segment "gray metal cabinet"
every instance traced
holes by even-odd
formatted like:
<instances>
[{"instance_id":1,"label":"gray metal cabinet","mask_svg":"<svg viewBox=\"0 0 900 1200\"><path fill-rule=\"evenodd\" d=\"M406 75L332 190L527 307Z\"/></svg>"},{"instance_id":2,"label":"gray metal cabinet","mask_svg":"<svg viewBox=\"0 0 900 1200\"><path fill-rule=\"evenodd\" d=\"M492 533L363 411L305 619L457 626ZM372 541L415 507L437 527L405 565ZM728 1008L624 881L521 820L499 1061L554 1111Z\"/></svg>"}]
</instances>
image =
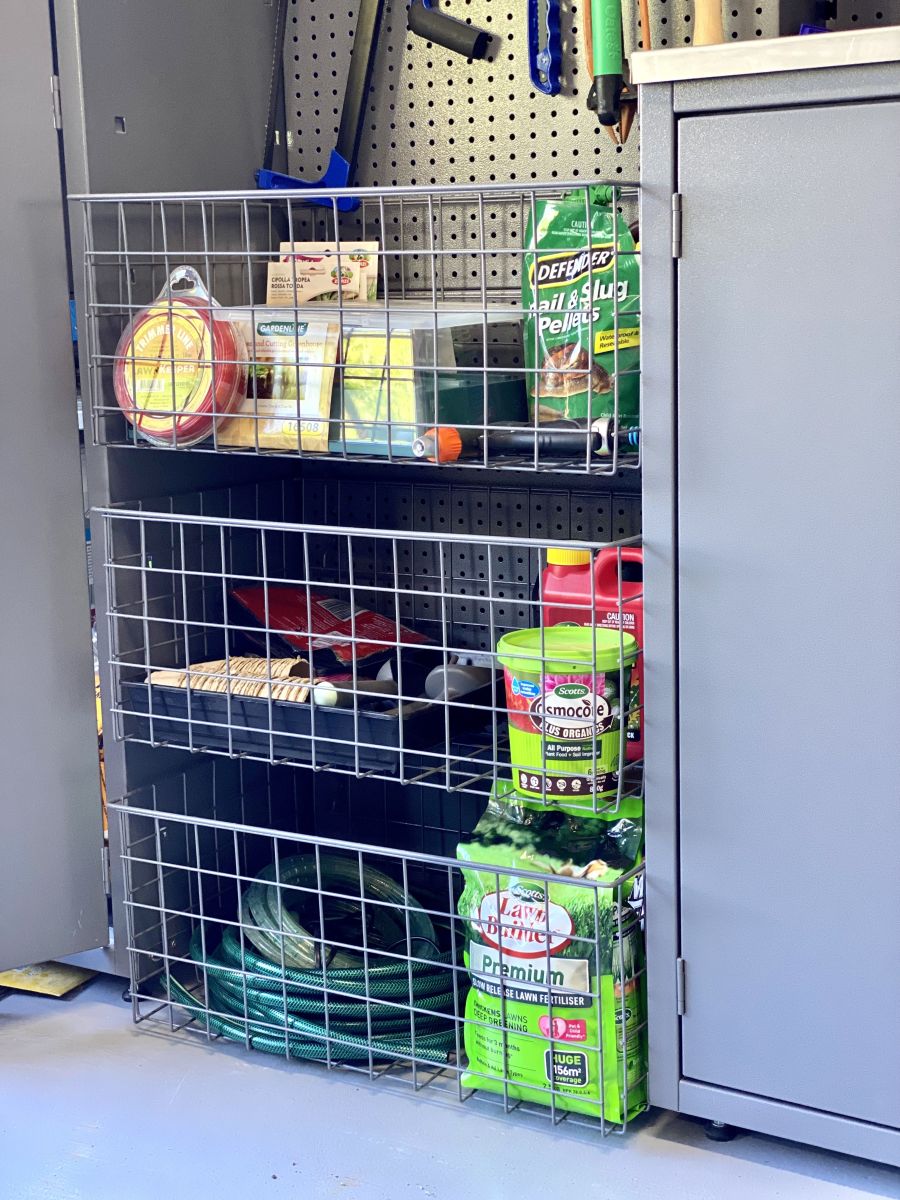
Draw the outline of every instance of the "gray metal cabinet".
<instances>
[{"instance_id":1,"label":"gray metal cabinet","mask_svg":"<svg viewBox=\"0 0 900 1200\"><path fill-rule=\"evenodd\" d=\"M50 80L53 71L48 8L26 0L10 0L3 13L7 34L0 52L0 139L7 167L0 192L0 228L4 232L0 337L0 360L3 364L2 402L6 431L0 446L0 558L3 580L3 697L0 718L0 755L3 765L0 811L0 910L5 916L0 933L0 969L75 953L107 940L108 922L101 861L102 841L90 642L90 623L73 363L67 302L68 287L57 135L52 119Z\"/></svg>"},{"instance_id":2,"label":"gray metal cabinet","mask_svg":"<svg viewBox=\"0 0 900 1200\"><path fill-rule=\"evenodd\" d=\"M61 107L67 183L69 193L165 188L249 186L262 155L275 9L263 0L224 8L214 0L200 0L190 5L163 0L148 6L103 0L55 0L54 8L59 60ZM165 455L141 455L137 464L118 450L92 445L88 436L86 451L90 501L93 506L137 500L185 486L180 469ZM111 822L109 868L113 928L124 935L110 944L105 918L102 936L87 944L103 948L89 963L127 976L130 964L125 946L124 888L118 823ZM138 746L130 756L124 744L109 737L105 748L108 791L114 797L157 776L172 761ZM192 464L189 483L196 488L245 478L248 466L231 461ZM84 318L82 212L72 205L72 255L79 312ZM102 571L95 580L98 612L106 606ZM98 629L102 675L107 655L102 621ZM102 561L103 548L99 535L94 558ZM105 729L114 727L108 713L104 712ZM137 56L124 48L142 47ZM59 180L55 154L51 165ZM213 125L205 116L215 112ZM45 50L49 59L49 30Z\"/></svg>"},{"instance_id":3,"label":"gray metal cabinet","mask_svg":"<svg viewBox=\"0 0 900 1200\"><path fill-rule=\"evenodd\" d=\"M900 908L900 874L894 869L900 824L900 539L900 409L897 404L900 369L900 243L896 236L900 160L886 149L900 144L900 101L869 101L866 75L900 77L896 68L863 68L840 81L841 103L804 105L804 76L783 76L796 101L770 107L771 83L764 76L736 111L728 111L728 84L692 84L680 108L679 86L646 88L644 182L676 245L653 232L648 250L671 305L658 322L645 384L663 383L663 393L645 392L648 460L669 481L671 508L644 516L648 548L659 540L646 585L654 606L647 633L648 670L656 634L672 655L669 679L647 679L649 759L648 793L660 807L649 841L650 862L668 868L671 910L651 934L651 986L663 1027L678 1040L650 1064L662 1102L689 1112L896 1161L900 1151L900 1047L896 1015L900 962L894 928ZM661 792L653 790L654 750L678 766ZM665 449L651 437L668 419L673 437ZM670 417L648 415L670 394Z\"/></svg>"},{"instance_id":4,"label":"gray metal cabinet","mask_svg":"<svg viewBox=\"0 0 900 1200\"><path fill-rule=\"evenodd\" d=\"M900 793L898 661L900 656L897 456L900 446L896 220L898 68L866 67L646 88L642 97L644 472L648 840L648 945L652 1100L661 1106L899 1163L900 1051L896 1041L897 954L891 931L900 907L895 857ZM6 763L1 905L17 913L28 895L28 921L9 922L0 966L102 944L106 933L96 790L86 619L71 381L65 336L34 342L40 320L63 326L65 277L56 142L49 118L50 36L46 9L14 0L15 53L1 72L8 159L20 165L3 194L4 221L20 232L7 249L9 295L0 358L31 367L15 391L17 437L5 443L16 520L4 523L3 559L19 589L8 593ZM202 59L204 78L174 68L162 89L153 67L167 23L105 0L59 0L56 6L69 186L73 191L249 183L264 123L264 88L236 89L234 78L267 79L273 10L261 1L233 14L235 34ZM137 469L114 449L94 448L89 470L95 504L131 500L171 484L169 460L144 454ZM117 744L107 763L113 793L159 774L165 753ZM213 97L228 141L212 139L202 122L182 122L173 87L188 100ZM180 20L180 53L203 41L214 5L204 3ZM245 468L231 461L191 466L194 487L237 477ZM64 703L47 707L35 670L36 645ZM123 895L113 846L113 900L118 925ZM148 51L138 62L119 52L133 41ZM29 758L27 777L9 766ZM122 946L111 965L127 969Z\"/></svg>"},{"instance_id":5,"label":"gray metal cabinet","mask_svg":"<svg viewBox=\"0 0 900 1200\"><path fill-rule=\"evenodd\" d=\"M3 511L0 521L0 554L4 583L4 696L0 738L4 767L0 820L0 911L17 914L0 931L0 968L102 949L86 961L128 975L126 946L111 943L104 870L81 483L70 328L59 136L53 122L61 126L69 191L248 185L262 152L275 9L264 1L236 6L223 18L216 0L204 0L187 7L170 0L149 6L98 0L57 0L52 9L29 0L8 0L0 74L0 137L7 165L0 202L4 263L0 344L8 434L0 447ZM87 444L90 499L95 504L135 499L172 486L172 473L164 460L128 464ZM109 865L113 926L125 930L118 827L112 823ZM105 759L111 795L125 791L125 749L110 738ZM193 470L195 486L241 477L241 465L223 463ZM75 289L80 292L82 251L80 213L74 212L72 232ZM138 753L128 777L132 785L159 770ZM203 113L207 104L229 136L213 137ZM97 573L98 602L102 603L103 577Z\"/></svg>"}]
</instances>

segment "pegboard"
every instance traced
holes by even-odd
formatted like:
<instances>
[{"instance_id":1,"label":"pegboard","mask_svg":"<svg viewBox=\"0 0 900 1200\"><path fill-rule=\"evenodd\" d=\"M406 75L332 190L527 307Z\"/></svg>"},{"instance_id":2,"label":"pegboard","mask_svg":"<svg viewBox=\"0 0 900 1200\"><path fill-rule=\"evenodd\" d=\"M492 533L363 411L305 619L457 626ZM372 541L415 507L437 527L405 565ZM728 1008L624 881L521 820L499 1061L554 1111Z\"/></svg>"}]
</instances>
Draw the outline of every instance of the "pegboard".
<instances>
[{"instance_id":1,"label":"pegboard","mask_svg":"<svg viewBox=\"0 0 900 1200\"><path fill-rule=\"evenodd\" d=\"M607 542L638 535L641 527L640 497L621 493L563 487L448 484L443 485L355 480L349 485L335 478L300 480L304 520L325 525L434 532L435 542L399 540L395 545L360 538L355 541L352 576L360 585L400 586L399 609L401 618L427 631L440 618L441 604L428 593L439 591L443 569L456 581L449 616L455 645L477 651L492 651L488 617L488 596L495 625L504 629L526 627L536 618L530 601L543 561L539 550L501 540L497 546L454 544L440 548L443 535L471 534L501 539L584 540ZM350 580L350 568L336 539L322 537L312 550L320 554L319 569L329 566L337 579ZM373 593L371 604L376 608L380 597Z\"/></svg>"},{"instance_id":2,"label":"pegboard","mask_svg":"<svg viewBox=\"0 0 900 1200\"><path fill-rule=\"evenodd\" d=\"M851 0L838 0L838 15L836 20L828 24L830 28L842 30L900 24L900 0Z\"/></svg>"},{"instance_id":3,"label":"pegboard","mask_svg":"<svg viewBox=\"0 0 900 1200\"><path fill-rule=\"evenodd\" d=\"M303 579L355 587L355 602L398 617L439 642L448 635L454 646L475 653L494 651L497 631L528 627L537 621L534 590L545 561L542 545L570 541L612 543L641 534L641 500L637 495L581 487L412 482L357 478L349 481L332 472L320 478L278 479L151 500L134 510L103 509L107 569L115 574L109 590L118 614L113 642L120 665L139 678L149 669L220 658L227 605L224 592L238 581L267 579L273 583ZM139 511L165 516L144 521ZM299 520L308 525L305 533L292 526Z\"/></svg>"},{"instance_id":4,"label":"pegboard","mask_svg":"<svg viewBox=\"0 0 900 1200\"><path fill-rule=\"evenodd\" d=\"M529 78L524 0L514 10L482 0L449 0L446 11L492 33L487 60L472 63L407 33L407 4L401 0L386 0L374 69L366 129L362 137L356 183L366 186L545 181L585 178L636 179L638 166L638 131L633 131L625 147L617 149L585 105L591 83L584 69L579 0L562 6L563 77L561 93L553 98L533 91ZM318 178L324 170L337 132L355 25L356 5L336 11L333 0L292 0L285 46L286 101L289 120L288 155L290 172L303 178ZM626 45L636 44L636 20L626 32Z\"/></svg>"},{"instance_id":5,"label":"pegboard","mask_svg":"<svg viewBox=\"0 0 900 1200\"><path fill-rule=\"evenodd\" d=\"M513 8L479 0L442 0L448 13L489 31L493 37L486 60L472 63L407 33L405 0L386 0L355 184L373 186L542 181L599 178L637 181L639 131L636 125L625 147L616 147L585 105L590 86L583 49L582 0L562 0L563 77L560 95L552 98L534 91L529 78L524 0ZM289 172L306 180L321 177L336 137L355 27L356 4L338 8L333 0L291 0L285 44L285 80ZM778 36L781 7L777 0L737 1L724 9L726 39L752 39ZM693 0L651 0L653 49L691 44ZM838 19L830 23L834 29L900 22L900 0L838 0ZM643 45L636 0L624 0L626 54Z\"/></svg>"}]
</instances>

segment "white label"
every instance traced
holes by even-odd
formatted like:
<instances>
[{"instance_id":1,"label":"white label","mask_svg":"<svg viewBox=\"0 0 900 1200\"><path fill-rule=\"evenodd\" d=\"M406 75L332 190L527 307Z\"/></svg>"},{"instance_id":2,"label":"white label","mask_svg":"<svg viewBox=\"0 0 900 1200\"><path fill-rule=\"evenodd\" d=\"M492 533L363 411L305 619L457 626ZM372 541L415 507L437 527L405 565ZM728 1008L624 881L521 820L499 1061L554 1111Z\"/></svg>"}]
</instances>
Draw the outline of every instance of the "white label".
<instances>
[{"instance_id":1,"label":"white label","mask_svg":"<svg viewBox=\"0 0 900 1200\"><path fill-rule=\"evenodd\" d=\"M574 928L570 913L562 906L534 896L528 897L508 891L490 893L482 900L476 925L485 942L509 955L522 958L537 958L556 953L569 945Z\"/></svg>"},{"instance_id":2,"label":"white label","mask_svg":"<svg viewBox=\"0 0 900 1200\"><path fill-rule=\"evenodd\" d=\"M504 953L502 957L495 948L471 942L469 950L469 964L472 974L488 979L508 982L545 989L549 986L554 989L583 993L590 993L588 959L553 958L549 964L549 981L547 960L516 960Z\"/></svg>"},{"instance_id":3,"label":"white label","mask_svg":"<svg viewBox=\"0 0 900 1200\"><path fill-rule=\"evenodd\" d=\"M604 695L592 692L586 685L574 681L558 685L544 695L539 695L531 701L529 713L534 728L549 737L567 741L588 741L609 730L615 722L616 716Z\"/></svg>"}]
</instances>

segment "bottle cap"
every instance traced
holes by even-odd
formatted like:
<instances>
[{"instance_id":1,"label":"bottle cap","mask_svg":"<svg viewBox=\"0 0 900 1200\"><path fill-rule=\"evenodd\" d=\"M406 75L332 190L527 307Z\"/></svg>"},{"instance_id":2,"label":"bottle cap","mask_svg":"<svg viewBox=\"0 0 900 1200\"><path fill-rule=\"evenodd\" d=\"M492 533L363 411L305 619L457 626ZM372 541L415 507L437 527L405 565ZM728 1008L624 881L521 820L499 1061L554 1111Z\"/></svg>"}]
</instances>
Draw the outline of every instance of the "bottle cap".
<instances>
[{"instance_id":1,"label":"bottle cap","mask_svg":"<svg viewBox=\"0 0 900 1200\"><path fill-rule=\"evenodd\" d=\"M590 563L593 557L589 550L555 548L549 548L547 552L547 562L551 565L585 565Z\"/></svg>"}]
</instances>

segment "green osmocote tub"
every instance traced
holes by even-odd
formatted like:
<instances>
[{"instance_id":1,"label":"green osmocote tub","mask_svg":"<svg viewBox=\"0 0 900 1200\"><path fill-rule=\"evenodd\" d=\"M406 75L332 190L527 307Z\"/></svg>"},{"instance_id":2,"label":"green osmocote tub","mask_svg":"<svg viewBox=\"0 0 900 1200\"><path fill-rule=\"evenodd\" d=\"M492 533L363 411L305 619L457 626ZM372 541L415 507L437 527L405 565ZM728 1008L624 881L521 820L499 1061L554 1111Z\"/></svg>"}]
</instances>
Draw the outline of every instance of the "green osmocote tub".
<instances>
[{"instance_id":1,"label":"green osmocote tub","mask_svg":"<svg viewBox=\"0 0 900 1200\"><path fill-rule=\"evenodd\" d=\"M517 791L524 796L544 799L588 795L600 800L617 792L624 713L621 698L629 695L631 669L639 651L634 637L616 630L563 625L514 631L501 637L496 651L505 676L513 780Z\"/></svg>"}]
</instances>

